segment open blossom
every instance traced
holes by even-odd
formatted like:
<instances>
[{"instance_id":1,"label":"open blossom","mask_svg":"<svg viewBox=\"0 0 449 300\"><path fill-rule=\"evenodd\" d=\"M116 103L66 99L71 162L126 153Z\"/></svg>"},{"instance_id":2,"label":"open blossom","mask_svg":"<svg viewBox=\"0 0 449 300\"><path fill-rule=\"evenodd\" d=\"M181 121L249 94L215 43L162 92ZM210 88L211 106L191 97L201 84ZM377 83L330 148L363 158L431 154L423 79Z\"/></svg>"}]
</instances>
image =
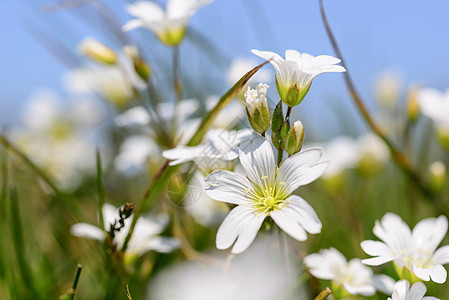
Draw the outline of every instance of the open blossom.
<instances>
[{"instance_id":1,"label":"open blossom","mask_svg":"<svg viewBox=\"0 0 449 300\"><path fill-rule=\"evenodd\" d=\"M123 31L128 31L138 27L147 27L164 43L171 46L175 46L179 44L184 36L188 22L198 9L214 0L168 0L165 10L155 2L147 1L138 1L132 4L127 5L127 11L136 18L131 20L123 26Z\"/></svg>"},{"instance_id":2,"label":"open blossom","mask_svg":"<svg viewBox=\"0 0 449 300\"><path fill-rule=\"evenodd\" d=\"M304 262L314 277L332 281L332 293L340 298L345 298L351 295L358 295L369 296L375 294L376 289L385 293L391 294L394 283L393 279L385 275L374 275L371 269L361 263L360 259L356 258L352 259L348 262L344 256L339 251L333 248L323 249L318 253L309 255L304 258Z\"/></svg>"},{"instance_id":3,"label":"open blossom","mask_svg":"<svg viewBox=\"0 0 449 300\"><path fill-rule=\"evenodd\" d=\"M194 161L201 170L207 174L216 169L225 168L229 161L233 160L238 157L238 145L243 141L250 138L252 130L244 129L236 131L229 131L221 129L212 129L207 133L205 142L197 146L190 147L188 146L179 146L173 149L167 150L162 153L164 157L171 160L170 165L176 165L190 161Z\"/></svg>"},{"instance_id":4,"label":"open blossom","mask_svg":"<svg viewBox=\"0 0 449 300\"><path fill-rule=\"evenodd\" d=\"M164 217L154 218L144 217L140 217L137 222L132 236L129 242L126 252L127 255L141 255L151 250L164 253L169 253L179 247L178 239L156 236L163 231L166 226L168 219ZM86 223L79 223L73 225L71 228L71 233L76 236L88 238L103 241L105 238L105 232L101 229L93 225ZM102 210L105 228L108 229L115 221L119 220L119 214L117 208L110 204L103 204ZM124 220L124 227L115 234L114 241L119 250L123 245L126 237L129 231L132 222L133 216L132 216Z\"/></svg>"},{"instance_id":5,"label":"open blossom","mask_svg":"<svg viewBox=\"0 0 449 300\"><path fill-rule=\"evenodd\" d=\"M418 95L418 102L419 108L423 115L431 119L434 123L436 127L438 139L440 143L445 149L449 151L449 118L447 117L449 114L449 88L444 93L434 89L428 88L420 91Z\"/></svg>"},{"instance_id":6,"label":"open blossom","mask_svg":"<svg viewBox=\"0 0 449 300\"><path fill-rule=\"evenodd\" d=\"M418 282L414 284L410 287L410 283L406 280L402 280L397 282L394 287L393 293L391 299L389 296L388 300L440 300L437 298L428 296L424 297L426 291L426 287L422 282Z\"/></svg>"},{"instance_id":7,"label":"open blossom","mask_svg":"<svg viewBox=\"0 0 449 300\"><path fill-rule=\"evenodd\" d=\"M206 178L206 182L210 185L205 191L212 199L237 205L227 216L218 230L216 244L218 249L226 249L234 245L231 253L240 253L249 247L255 238L265 218L269 215L281 229L297 240L302 241L307 239L307 232L314 234L321 232L322 224L312 207L302 198L292 194L296 189L317 179L324 172L329 162L321 162L321 149L313 148L300 152L287 158L278 169L271 145L265 138L254 132L251 138L240 145L239 158L247 176L224 170L215 171Z\"/></svg>"},{"instance_id":8,"label":"open blossom","mask_svg":"<svg viewBox=\"0 0 449 300\"><path fill-rule=\"evenodd\" d=\"M393 260L401 278L405 268L415 276L420 279L426 281L431 280L438 283L442 283L446 281L447 273L443 265L449 262L449 246L440 247L437 251L437 248L447 231L448 225L446 217L442 216L435 218L428 218L420 221L411 232L407 224L398 216L392 213L387 213L380 222L377 220L372 232L384 242L368 240L361 243L361 247L366 253L375 257L363 260L361 261L368 265L380 265Z\"/></svg>"},{"instance_id":9,"label":"open blossom","mask_svg":"<svg viewBox=\"0 0 449 300\"><path fill-rule=\"evenodd\" d=\"M276 53L268 51L261 51L253 49L252 53L270 62L273 66L276 72L276 83L279 94L284 103L291 107L299 104L303 99L307 93L314 78L321 73L332 72L345 72L345 67L336 64L340 63L341 59L326 55L315 56L305 53L301 53L295 50L286 50L285 55L285 60Z\"/></svg>"}]
</instances>

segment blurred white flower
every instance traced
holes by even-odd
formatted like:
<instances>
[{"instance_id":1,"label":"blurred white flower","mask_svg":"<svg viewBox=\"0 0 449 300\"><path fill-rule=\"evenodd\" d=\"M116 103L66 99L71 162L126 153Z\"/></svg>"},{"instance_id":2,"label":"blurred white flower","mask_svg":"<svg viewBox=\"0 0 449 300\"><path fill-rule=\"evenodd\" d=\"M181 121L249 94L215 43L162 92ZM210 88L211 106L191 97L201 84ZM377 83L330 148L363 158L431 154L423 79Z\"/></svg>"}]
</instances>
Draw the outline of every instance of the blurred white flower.
<instances>
[{"instance_id":1,"label":"blurred white flower","mask_svg":"<svg viewBox=\"0 0 449 300\"><path fill-rule=\"evenodd\" d=\"M179 44L183 38L189 21L199 8L213 1L214 0L168 0L165 11L163 8L154 2L148 1L138 1L132 4L128 4L126 8L129 14L137 18L129 21L122 27L125 32L139 27L145 27L149 29L164 43L171 46L175 46Z\"/></svg>"},{"instance_id":2,"label":"blurred white flower","mask_svg":"<svg viewBox=\"0 0 449 300\"><path fill-rule=\"evenodd\" d=\"M291 194L299 187L309 183L321 176L329 163L321 161L321 149L317 148L308 149L291 156L284 161L280 168L277 167L271 145L266 139L254 132L252 138L246 141L240 146L239 159L247 176L224 170L214 171L205 180L210 186L205 190L212 199L237 205L227 216L218 230L216 244L218 249L225 249L233 246L232 253L240 253L249 247L255 238L265 218L269 215L281 229L297 240L302 241L307 239L306 231L310 233L320 233L322 225L312 207L303 198Z\"/></svg>"},{"instance_id":3,"label":"blurred white flower","mask_svg":"<svg viewBox=\"0 0 449 300\"><path fill-rule=\"evenodd\" d=\"M394 289L391 299L389 296L388 300L440 300L437 298L428 296L424 297L426 291L426 287L422 282L418 282L414 284L410 287L410 283L406 280L400 280L394 285Z\"/></svg>"},{"instance_id":4,"label":"blurred white flower","mask_svg":"<svg viewBox=\"0 0 449 300\"><path fill-rule=\"evenodd\" d=\"M129 79L125 77L123 72L116 66L85 66L70 70L63 76L63 83L67 90L74 93L88 95L97 94L112 103L120 107L126 105L133 97L133 87Z\"/></svg>"},{"instance_id":5,"label":"blurred white flower","mask_svg":"<svg viewBox=\"0 0 449 300\"><path fill-rule=\"evenodd\" d=\"M397 71L391 70L385 70L380 74L376 80L375 87L375 94L376 98L380 105L388 109L392 110L396 108L399 103L403 81L402 77Z\"/></svg>"},{"instance_id":6,"label":"blurred white flower","mask_svg":"<svg viewBox=\"0 0 449 300\"><path fill-rule=\"evenodd\" d=\"M373 273L371 269L361 263L360 259L355 258L347 262L346 258L337 250L334 248L320 250L320 253L312 254L305 257L304 262L309 269L310 267L310 272L314 277L332 281L332 292L339 298L343 298L349 296L348 293L351 295L357 295L370 296L374 294L376 289L373 284Z\"/></svg>"},{"instance_id":7,"label":"blurred white flower","mask_svg":"<svg viewBox=\"0 0 449 300\"><path fill-rule=\"evenodd\" d=\"M376 221L373 231L376 236L384 242L368 240L361 243L362 249L368 254L375 257L362 260L363 263L374 266L383 264L393 260L399 275L402 279L404 271L410 272L420 279L426 281L432 280L437 283L442 283L446 281L447 273L443 265L449 262L449 246L445 246L436 250L438 246L447 232L448 224L446 217L442 216L435 218L429 218L421 220L411 231L407 224L398 216L392 213L387 213L380 222Z\"/></svg>"},{"instance_id":8,"label":"blurred white flower","mask_svg":"<svg viewBox=\"0 0 449 300\"><path fill-rule=\"evenodd\" d=\"M252 53L270 62L273 66L276 72L276 83L280 97L285 104L291 107L299 104L303 99L307 93L313 80L317 75L328 72L346 72L345 68L336 64L340 63L341 59L326 55L315 56L305 53L300 53L295 50L286 50L285 55L285 60L276 53L268 51L261 51L253 49Z\"/></svg>"},{"instance_id":9,"label":"blurred white flower","mask_svg":"<svg viewBox=\"0 0 449 300\"><path fill-rule=\"evenodd\" d=\"M38 90L31 97L25 107L20 125L13 129L11 136L17 146L35 163L54 179L61 188L69 190L75 189L80 184L85 173L92 174L95 170L95 148L106 142L98 128L104 117L105 112L103 107L92 99L76 99L64 104L54 92L47 90ZM103 153L103 159L107 162L107 155Z\"/></svg>"},{"instance_id":10,"label":"blurred white flower","mask_svg":"<svg viewBox=\"0 0 449 300\"><path fill-rule=\"evenodd\" d=\"M359 156L357 144L355 140L349 137L343 136L338 136L327 143L323 147L323 155L324 159L329 160L330 164L324 173L322 178L331 178L338 175L342 173L346 170L355 167Z\"/></svg>"},{"instance_id":11,"label":"blurred white flower","mask_svg":"<svg viewBox=\"0 0 449 300\"><path fill-rule=\"evenodd\" d=\"M143 135L134 135L127 138L123 142L120 147L120 151L114 161L114 165L117 171L124 174L128 176L134 176L139 174L143 171L145 171L145 167L148 167L147 162L150 157L160 157L160 152L159 148L155 142L147 136Z\"/></svg>"},{"instance_id":12,"label":"blurred white flower","mask_svg":"<svg viewBox=\"0 0 449 300\"><path fill-rule=\"evenodd\" d=\"M449 114L449 88L444 93L432 88L427 88L419 91L418 98L418 102L421 113L426 116L432 120L438 128L445 129L443 130L449 131L449 118L447 117Z\"/></svg>"},{"instance_id":13,"label":"blurred white flower","mask_svg":"<svg viewBox=\"0 0 449 300\"><path fill-rule=\"evenodd\" d=\"M229 161L233 160L238 157L238 145L245 140L250 138L252 134L252 131L248 129L244 129L236 131L229 131L221 129L211 129L206 135L204 143L197 146L190 147L186 146L179 146L175 148L163 151L163 157L172 160L169 165L178 165L190 161L194 161L199 168L205 173L207 174L216 169L222 169L229 165Z\"/></svg>"},{"instance_id":14,"label":"blurred white flower","mask_svg":"<svg viewBox=\"0 0 449 300\"><path fill-rule=\"evenodd\" d=\"M293 290L286 274L290 273L299 277L303 270L298 270L299 262L292 260L288 270L278 247L273 246L273 238L260 239L246 252L229 260L228 255L222 253L213 255L213 260L224 264L211 264L195 261L185 262L159 272L148 288L148 299L195 300L246 300L251 299L264 300L283 299L287 300L298 299L309 299L305 286L301 285Z\"/></svg>"},{"instance_id":15,"label":"blurred white flower","mask_svg":"<svg viewBox=\"0 0 449 300\"><path fill-rule=\"evenodd\" d=\"M232 86L237 83L237 81L241 79L246 73L258 65L257 61L252 58L235 58L232 62L228 70L227 76L228 84ZM255 73L249 80L245 85L251 85L257 82L268 82L272 79L269 71L265 69L261 69Z\"/></svg>"},{"instance_id":16,"label":"blurred white flower","mask_svg":"<svg viewBox=\"0 0 449 300\"><path fill-rule=\"evenodd\" d=\"M136 255L141 255L149 251L153 250L158 252L167 253L171 252L179 247L179 240L172 238L158 236L166 227L168 220L167 216L151 217L142 216L137 220L133 234L130 240L125 254L129 256ZM88 238L103 241L106 237L105 232L98 227L87 223L77 223L72 226L70 230L73 235L80 237ZM105 229L109 230L110 226L120 219L118 209L111 204L105 203L102 208ZM119 231L115 232L114 241L118 249L121 249L131 226L133 215L124 220L124 227Z\"/></svg>"}]
</instances>

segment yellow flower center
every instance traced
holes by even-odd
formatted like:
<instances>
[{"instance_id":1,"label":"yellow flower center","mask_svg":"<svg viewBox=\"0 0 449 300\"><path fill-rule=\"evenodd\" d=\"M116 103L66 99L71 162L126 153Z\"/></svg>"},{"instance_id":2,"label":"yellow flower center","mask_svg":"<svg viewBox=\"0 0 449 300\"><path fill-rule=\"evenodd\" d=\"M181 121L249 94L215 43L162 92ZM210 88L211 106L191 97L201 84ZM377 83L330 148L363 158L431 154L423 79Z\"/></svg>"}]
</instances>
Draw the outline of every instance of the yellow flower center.
<instances>
[{"instance_id":1,"label":"yellow flower center","mask_svg":"<svg viewBox=\"0 0 449 300\"><path fill-rule=\"evenodd\" d=\"M288 204L287 200L288 196L284 191L285 182L277 182L275 179L274 182L269 182L267 176L262 176L260 184L253 184L253 187L248 189L246 192L250 195L253 201L252 205L254 210L259 213L267 215L271 212L280 209Z\"/></svg>"}]
</instances>

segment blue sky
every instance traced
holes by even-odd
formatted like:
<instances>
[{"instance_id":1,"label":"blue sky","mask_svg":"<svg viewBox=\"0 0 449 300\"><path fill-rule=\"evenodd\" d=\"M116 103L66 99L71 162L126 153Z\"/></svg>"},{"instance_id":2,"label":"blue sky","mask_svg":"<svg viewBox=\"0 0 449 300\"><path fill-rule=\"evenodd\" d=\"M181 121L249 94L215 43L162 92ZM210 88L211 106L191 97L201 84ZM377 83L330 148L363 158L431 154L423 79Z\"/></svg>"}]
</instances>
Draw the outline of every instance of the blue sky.
<instances>
[{"instance_id":1,"label":"blue sky","mask_svg":"<svg viewBox=\"0 0 449 300\"><path fill-rule=\"evenodd\" d=\"M419 83L441 89L449 88L449 40L446 33L449 28L449 2L445 0L426 1L356 0L326 0L325 4L329 20L345 57L347 65L358 88L372 106L373 82L377 75L388 67L403 73L405 83ZM56 1L32 0L0 1L0 12L3 23L0 30L4 43L0 50L1 63L0 74L2 80L0 124L8 124L18 116L21 107L35 88L48 87L61 91L61 76L68 67L57 59L32 36L38 31L52 36L69 49L75 49L78 42L84 37L90 35L117 49L121 46L91 7L81 7L63 11L44 13L45 5ZM254 48L282 53L287 49L295 49L315 55L324 54L334 55L321 22L317 0L218 0L203 8L192 18L191 27L203 35L227 58L251 56L250 50ZM353 115L354 110L350 102L341 74L326 74L317 77L308 96L302 105L300 115L317 120L328 120L333 115L332 108L336 103ZM219 66L213 65L191 40L185 40L181 48L181 58L184 76L198 77L194 84L201 86L203 77L207 76L206 90L217 93L224 92L227 88L223 73L227 60L215 52L211 57L220 61ZM170 64L170 49L158 44L151 34L140 28L129 35L133 39L139 39L148 52L152 64ZM123 8L126 1L103 1L115 14L114 22L121 25L130 18Z\"/></svg>"}]
</instances>

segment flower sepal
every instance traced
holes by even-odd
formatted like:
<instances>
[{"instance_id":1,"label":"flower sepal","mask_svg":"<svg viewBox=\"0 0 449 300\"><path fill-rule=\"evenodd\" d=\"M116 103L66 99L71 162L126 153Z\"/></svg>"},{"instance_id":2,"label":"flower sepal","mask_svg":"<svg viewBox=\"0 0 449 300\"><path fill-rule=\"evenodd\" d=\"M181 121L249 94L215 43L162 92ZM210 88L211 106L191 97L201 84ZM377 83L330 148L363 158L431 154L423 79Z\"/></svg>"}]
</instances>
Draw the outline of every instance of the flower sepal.
<instances>
[{"instance_id":1,"label":"flower sepal","mask_svg":"<svg viewBox=\"0 0 449 300\"><path fill-rule=\"evenodd\" d=\"M422 282L422 280L420 279L411 271L405 266L401 266L401 264L396 262L394 262L393 265L395 270L397 274L400 279L404 279L413 284L417 282Z\"/></svg>"},{"instance_id":2,"label":"flower sepal","mask_svg":"<svg viewBox=\"0 0 449 300\"><path fill-rule=\"evenodd\" d=\"M304 129L303 125L300 121L296 121L290 129L286 137L284 147L288 154L292 155L299 152L301 149L303 144L304 138Z\"/></svg>"}]
</instances>

